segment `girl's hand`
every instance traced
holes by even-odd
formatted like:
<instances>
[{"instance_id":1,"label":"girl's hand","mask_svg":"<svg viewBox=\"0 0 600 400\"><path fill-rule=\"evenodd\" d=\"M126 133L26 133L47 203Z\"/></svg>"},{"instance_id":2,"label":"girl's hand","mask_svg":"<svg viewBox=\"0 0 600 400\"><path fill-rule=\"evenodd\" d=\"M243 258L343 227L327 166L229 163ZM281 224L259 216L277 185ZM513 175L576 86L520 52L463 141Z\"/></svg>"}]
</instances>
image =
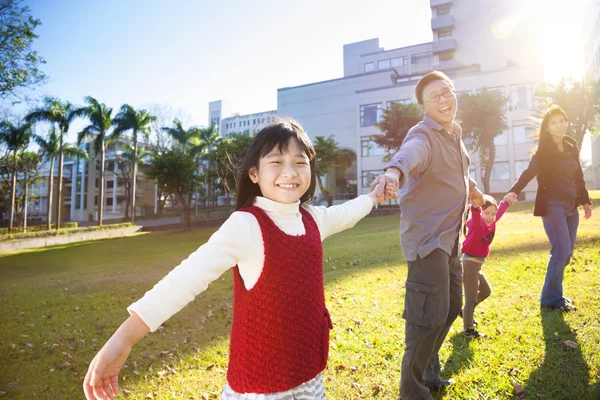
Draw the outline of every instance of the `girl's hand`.
<instances>
[{"instance_id":1,"label":"girl's hand","mask_svg":"<svg viewBox=\"0 0 600 400\"><path fill-rule=\"evenodd\" d=\"M374 205L380 202L386 201L396 196L397 187L395 183L386 182L386 179L380 179L376 184L368 195L372 200Z\"/></svg>"},{"instance_id":2,"label":"girl's hand","mask_svg":"<svg viewBox=\"0 0 600 400\"><path fill-rule=\"evenodd\" d=\"M113 400L119 391L118 380L118 376L123 366L129 355L134 344L148 333L150 329L140 317L133 312L128 319L122 324L97 354L91 362L84 380L83 387L85 395L87 400Z\"/></svg>"},{"instance_id":3,"label":"girl's hand","mask_svg":"<svg viewBox=\"0 0 600 400\"><path fill-rule=\"evenodd\" d=\"M517 198L518 198L517 194L513 192L508 192L503 199L505 201L511 205L511 206L515 204L517 202Z\"/></svg>"},{"instance_id":4,"label":"girl's hand","mask_svg":"<svg viewBox=\"0 0 600 400\"><path fill-rule=\"evenodd\" d=\"M592 215L592 204L588 204L590 203L583 205L584 211L584 217L585 219L589 219Z\"/></svg>"},{"instance_id":5,"label":"girl's hand","mask_svg":"<svg viewBox=\"0 0 600 400\"><path fill-rule=\"evenodd\" d=\"M100 400L113 400L119 391L118 376L131 351L133 344L115 335L111 337L91 362L89 368L85 377L83 386L86 399L91 400L99 399Z\"/></svg>"}]
</instances>

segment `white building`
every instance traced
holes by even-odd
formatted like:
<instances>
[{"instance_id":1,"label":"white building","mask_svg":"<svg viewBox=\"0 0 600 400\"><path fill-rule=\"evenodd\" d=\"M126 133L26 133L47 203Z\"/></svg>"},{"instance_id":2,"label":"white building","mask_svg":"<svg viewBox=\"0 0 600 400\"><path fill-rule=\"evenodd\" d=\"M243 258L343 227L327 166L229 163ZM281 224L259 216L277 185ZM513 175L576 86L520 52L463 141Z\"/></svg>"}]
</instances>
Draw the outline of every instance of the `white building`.
<instances>
[{"instance_id":1,"label":"white building","mask_svg":"<svg viewBox=\"0 0 600 400\"><path fill-rule=\"evenodd\" d=\"M274 110L244 115L234 112L231 103L223 100L209 102L209 121L219 126L219 131L222 137L226 137L233 133L243 133L254 134L274 120L272 119L278 111Z\"/></svg>"},{"instance_id":2,"label":"white building","mask_svg":"<svg viewBox=\"0 0 600 400\"><path fill-rule=\"evenodd\" d=\"M371 138L382 133L374 124L380 121L383 109L396 101L407 102L414 101L413 92L417 80L425 73L435 69L444 71L453 79L457 94L472 93L483 88L500 92L509 99L506 115L509 129L496 138L496 159L491 175L490 194L504 195L527 165L534 144L527 129L535 107L533 95L534 89L544 79L543 68L537 61L532 29L525 21L508 29L504 22L511 16L518 2L514 0L490 3L477 0L431 0L433 41L396 49L386 50L380 47L378 39L372 39L344 46L344 77L337 79L278 90L278 114L291 116L301 122L311 137L333 135L346 152L346 157L327 184L339 200L367 192L374 176L382 171L384 150L378 147ZM535 196L536 182L532 181L525 189L522 197L532 200ZM473 153L471 175L479 180L481 176L476 155Z\"/></svg>"}]
</instances>

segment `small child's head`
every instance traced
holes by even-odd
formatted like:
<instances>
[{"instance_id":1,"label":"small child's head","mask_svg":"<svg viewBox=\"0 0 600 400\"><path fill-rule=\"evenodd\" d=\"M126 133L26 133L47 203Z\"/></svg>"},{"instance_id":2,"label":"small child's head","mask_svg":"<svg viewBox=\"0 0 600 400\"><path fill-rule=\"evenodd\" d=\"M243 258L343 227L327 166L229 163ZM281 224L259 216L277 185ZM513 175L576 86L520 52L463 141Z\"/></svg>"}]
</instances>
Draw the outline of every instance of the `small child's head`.
<instances>
[{"instance_id":1,"label":"small child's head","mask_svg":"<svg viewBox=\"0 0 600 400\"><path fill-rule=\"evenodd\" d=\"M495 220L498 207L497 201L493 197L486 194L482 197L484 198L484 203L481 208L482 208L482 218L486 224L486 225L490 226Z\"/></svg>"},{"instance_id":2,"label":"small child's head","mask_svg":"<svg viewBox=\"0 0 600 400\"><path fill-rule=\"evenodd\" d=\"M279 118L276 122L264 128L256 135L247 152L242 165L238 182L236 210L253 205L256 196L262 196L275 201L288 204L300 200L301 203L309 202L313 198L316 183L315 166L315 150L308 136L299 123L289 118Z\"/></svg>"}]
</instances>

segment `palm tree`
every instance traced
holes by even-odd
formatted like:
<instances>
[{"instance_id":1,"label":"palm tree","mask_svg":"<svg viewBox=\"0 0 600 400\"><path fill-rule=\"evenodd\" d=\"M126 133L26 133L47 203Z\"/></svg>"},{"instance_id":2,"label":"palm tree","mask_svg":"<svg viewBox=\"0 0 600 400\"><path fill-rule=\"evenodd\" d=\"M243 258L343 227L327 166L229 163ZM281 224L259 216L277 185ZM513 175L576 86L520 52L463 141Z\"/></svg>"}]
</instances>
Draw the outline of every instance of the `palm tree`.
<instances>
[{"instance_id":1,"label":"palm tree","mask_svg":"<svg viewBox=\"0 0 600 400\"><path fill-rule=\"evenodd\" d=\"M133 225L135 222L135 209L137 170L138 138L138 134L142 134L147 141L151 130L151 122L157 119L146 110L136 110L128 104L124 104L120 109L113 121L115 127L111 136L118 137L128 130L132 130L133 149L134 147L132 166L133 175L132 180L132 188L131 205L132 210L131 221Z\"/></svg>"},{"instance_id":2,"label":"palm tree","mask_svg":"<svg viewBox=\"0 0 600 400\"><path fill-rule=\"evenodd\" d=\"M200 134L200 128L193 126L186 130L183 126L181 121L177 118L173 120L173 127L162 127L161 131L171 136L180 146L182 151L187 154L188 150L194 146L198 145Z\"/></svg>"},{"instance_id":3,"label":"palm tree","mask_svg":"<svg viewBox=\"0 0 600 400\"><path fill-rule=\"evenodd\" d=\"M207 169L211 170L213 166L211 165L210 158L206 157L206 156L218 143L221 139L217 125L213 123L208 127L200 129L199 143L190 149L190 154L194 157L198 155L207 162ZM208 179L208 174L206 174L207 194L209 194L209 201L207 205L208 206L207 215L210 215L210 202L214 197L214 189L215 185Z\"/></svg>"},{"instance_id":4,"label":"palm tree","mask_svg":"<svg viewBox=\"0 0 600 400\"><path fill-rule=\"evenodd\" d=\"M13 227L13 222L15 210L16 188L17 164L17 153L27 147L30 141L32 134L31 125L28 123L24 123L16 126L7 120L0 123L0 142L4 142L8 149L8 151L13 153L12 174L11 178L12 182L9 227L9 233L12 233Z\"/></svg>"},{"instance_id":5,"label":"palm tree","mask_svg":"<svg viewBox=\"0 0 600 400\"><path fill-rule=\"evenodd\" d=\"M56 131L56 127L52 126L47 138L44 138L38 135L34 135L33 137L39 147L39 151L44 158L50 161L50 166L48 182L48 194L47 217L47 229L51 230L51 215L53 195L53 175L55 159L60 156L60 140ZM71 143L65 143L63 146L63 154L68 157L86 159L88 158L87 153L83 150Z\"/></svg>"},{"instance_id":6,"label":"palm tree","mask_svg":"<svg viewBox=\"0 0 600 400\"><path fill-rule=\"evenodd\" d=\"M93 138L93 148L95 156L100 155L100 160L99 193L98 212L98 226L101 226L103 221L104 199L104 185L106 147L117 138L113 135L109 136L108 132L112 125L112 108L107 107L104 103L100 103L94 98L88 96L83 99L89 105L84 108L84 112L91 123L83 129L78 135L78 142L79 146L87 136Z\"/></svg>"},{"instance_id":7,"label":"palm tree","mask_svg":"<svg viewBox=\"0 0 600 400\"><path fill-rule=\"evenodd\" d=\"M81 109L76 109L73 104L67 101L65 102L55 98L47 97L44 101L44 105L29 112L25 119L29 123L47 122L58 126L59 157L58 174L58 186L57 217L56 229L60 229L62 202L63 202L62 195L63 168L64 150L64 139L68 132L70 125L75 118L79 117L82 113Z\"/></svg>"}]
</instances>

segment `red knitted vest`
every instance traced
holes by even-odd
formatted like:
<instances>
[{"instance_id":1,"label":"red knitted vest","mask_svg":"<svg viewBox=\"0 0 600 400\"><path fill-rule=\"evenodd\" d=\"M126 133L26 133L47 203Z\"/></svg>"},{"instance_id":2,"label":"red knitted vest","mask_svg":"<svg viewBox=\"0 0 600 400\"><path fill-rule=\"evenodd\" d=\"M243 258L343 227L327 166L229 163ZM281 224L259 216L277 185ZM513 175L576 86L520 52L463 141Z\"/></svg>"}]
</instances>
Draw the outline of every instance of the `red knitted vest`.
<instances>
[{"instance_id":1,"label":"red knitted vest","mask_svg":"<svg viewBox=\"0 0 600 400\"><path fill-rule=\"evenodd\" d=\"M299 236L288 235L275 225L262 209L254 206L240 210L253 214L260 224L265 250L265 260L260 278L252 289L246 290L237 266L233 268L234 280L234 301L229 363L227 379L230 386L236 393L274 393L289 390L313 378L326 367L329 345L329 331L332 327L328 312L325 306L322 263L322 245L317 225L311 215L300 206L302 218L306 233Z\"/></svg>"}]
</instances>

